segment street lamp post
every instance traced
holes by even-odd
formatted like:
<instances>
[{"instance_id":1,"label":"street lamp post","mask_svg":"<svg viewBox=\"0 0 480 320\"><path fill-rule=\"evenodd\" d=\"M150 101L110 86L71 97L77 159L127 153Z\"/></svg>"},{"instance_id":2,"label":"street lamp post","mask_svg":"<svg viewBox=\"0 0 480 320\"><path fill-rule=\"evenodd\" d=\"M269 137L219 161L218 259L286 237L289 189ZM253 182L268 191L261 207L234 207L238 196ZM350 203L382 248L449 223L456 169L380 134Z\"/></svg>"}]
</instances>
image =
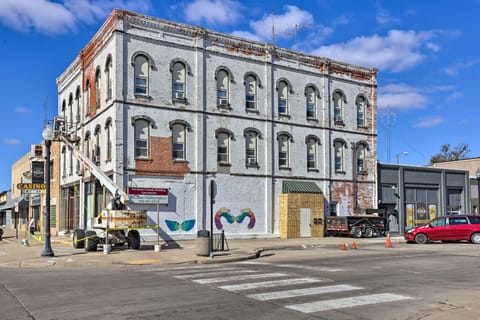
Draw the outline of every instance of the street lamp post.
<instances>
[{"instance_id":1,"label":"street lamp post","mask_svg":"<svg viewBox=\"0 0 480 320\"><path fill-rule=\"evenodd\" d=\"M45 141L46 149L46 172L45 177L46 187L46 197L44 213L45 220L44 227L44 236L45 240L44 244L44 248L41 254L41 256L51 257L55 255L51 247L50 221L50 188L51 190L50 181L50 157L51 147L52 141L54 137L54 132L50 125L46 124L42 132L42 136Z\"/></svg>"},{"instance_id":2,"label":"street lamp post","mask_svg":"<svg viewBox=\"0 0 480 320\"><path fill-rule=\"evenodd\" d=\"M399 164L400 156L400 153L398 153L396 155L396 163ZM401 153L401 154L406 155L410 154L406 151L405 151Z\"/></svg>"},{"instance_id":3,"label":"street lamp post","mask_svg":"<svg viewBox=\"0 0 480 320\"><path fill-rule=\"evenodd\" d=\"M476 174L477 186L477 214L479 214L480 212L480 168L477 168Z\"/></svg>"}]
</instances>

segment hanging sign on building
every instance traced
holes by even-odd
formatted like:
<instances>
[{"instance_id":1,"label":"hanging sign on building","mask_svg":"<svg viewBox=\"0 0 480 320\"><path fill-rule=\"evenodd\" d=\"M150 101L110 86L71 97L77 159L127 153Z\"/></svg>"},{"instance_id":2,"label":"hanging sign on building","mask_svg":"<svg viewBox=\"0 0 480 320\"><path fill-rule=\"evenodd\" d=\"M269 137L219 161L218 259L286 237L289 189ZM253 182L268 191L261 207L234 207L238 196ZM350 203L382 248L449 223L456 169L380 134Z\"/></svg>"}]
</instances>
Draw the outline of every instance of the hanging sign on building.
<instances>
[{"instance_id":1,"label":"hanging sign on building","mask_svg":"<svg viewBox=\"0 0 480 320\"><path fill-rule=\"evenodd\" d=\"M139 204L168 204L168 192L169 194L168 188L147 188L133 187L129 187L127 191L131 202Z\"/></svg>"},{"instance_id":2,"label":"hanging sign on building","mask_svg":"<svg viewBox=\"0 0 480 320\"><path fill-rule=\"evenodd\" d=\"M45 182L44 175L44 162L42 161L32 161L31 165L32 171L31 169L32 175L32 183L43 183Z\"/></svg>"}]
</instances>

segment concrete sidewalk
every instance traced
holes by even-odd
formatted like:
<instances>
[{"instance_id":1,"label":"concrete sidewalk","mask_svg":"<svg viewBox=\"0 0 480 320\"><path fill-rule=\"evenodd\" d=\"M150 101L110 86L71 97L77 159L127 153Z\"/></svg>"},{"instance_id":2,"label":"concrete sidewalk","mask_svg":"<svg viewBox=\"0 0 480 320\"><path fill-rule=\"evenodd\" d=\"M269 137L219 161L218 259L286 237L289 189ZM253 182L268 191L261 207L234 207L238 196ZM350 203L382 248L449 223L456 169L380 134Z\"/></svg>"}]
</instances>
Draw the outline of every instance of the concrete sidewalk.
<instances>
[{"instance_id":1,"label":"concrete sidewalk","mask_svg":"<svg viewBox=\"0 0 480 320\"><path fill-rule=\"evenodd\" d=\"M248 239L239 239L227 240L228 250L214 252L214 257L202 256L197 255L198 242L194 240L171 241L167 243L160 241L161 249L158 253L153 249L157 242L142 242L140 250L130 250L125 246L114 248L110 253L106 253L100 248L95 252L87 252L82 249L75 249L69 236L52 237L52 247L55 257L41 257L45 243L39 241L38 232L36 238L23 232L19 232L17 240L15 230L5 230L3 239L0 243L0 267L28 268L33 267L123 267L127 265L161 264L204 263L217 263L239 261L256 258L266 251L294 249L335 248L342 250L342 245L346 244L350 247L354 241L358 247L373 245L386 245L386 237L381 237L368 239L364 238L357 239L345 237L306 238L290 239L270 238ZM395 236L390 238L393 245L406 242L399 236ZM21 244L25 238L28 242L28 247Z\"/></svg>"}]
</instances>

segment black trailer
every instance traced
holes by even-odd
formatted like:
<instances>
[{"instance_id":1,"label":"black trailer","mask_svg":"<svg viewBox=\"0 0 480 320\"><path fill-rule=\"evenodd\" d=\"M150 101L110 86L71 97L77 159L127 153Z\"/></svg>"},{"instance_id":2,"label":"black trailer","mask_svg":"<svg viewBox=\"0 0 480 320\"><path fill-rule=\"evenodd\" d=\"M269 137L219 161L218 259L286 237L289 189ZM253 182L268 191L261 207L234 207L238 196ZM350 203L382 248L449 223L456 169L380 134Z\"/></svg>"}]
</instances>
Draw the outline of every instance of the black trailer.
<instances>
[{"instance_id":1,"label":"black trailer","mask_svg":"<svg viewBox=\"0 0 480 320\"><path fill-rule=\"evenodd\" d=\"M330 216L326 218L325 232L326 236L352 236L356 238L366 237L369 238L381 235L385 235L386 229L386 218L376 215L353 215L351 216Z\"/></svg>"}]
</instances>

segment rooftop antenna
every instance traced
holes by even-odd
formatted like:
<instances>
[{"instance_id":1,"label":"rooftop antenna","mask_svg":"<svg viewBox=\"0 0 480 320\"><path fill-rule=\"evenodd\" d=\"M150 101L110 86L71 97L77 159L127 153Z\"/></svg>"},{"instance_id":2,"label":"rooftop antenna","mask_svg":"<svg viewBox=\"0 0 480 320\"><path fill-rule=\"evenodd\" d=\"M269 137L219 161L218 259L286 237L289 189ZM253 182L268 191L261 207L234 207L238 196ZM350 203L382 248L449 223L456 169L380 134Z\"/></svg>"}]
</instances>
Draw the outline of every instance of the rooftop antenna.
<instances>
[{"instance_id":1,"label":"rooftop antenna","mask_svg":"<svg viewBox=\"0 0 480 320\"><path fill-rule=\"evenodd\" d=\"M272 45L275 46L275 36L274 21L274 7L272 7Z\"/></svg>"},{"instance_id":2,"label":"rooftop antenna","mask_svg":"<svg viewBox=\"0 0 480 320\"><path fill-rule=\"evenodd\" d=\"M306 25L301 25L297 23L296 22L293 26L293 30L288 32L287 35L293 35L294 37L294 48L296 48L297 39L297 35L300 30L308 28L311 28L311 26L310 24Z\"/></svg>"},{"instance_id":3,"label":"rooftop antenna","mask_svg":"<svg viewBox=\"0 0 480 320\"><path fill-rule=\"evenodd\" d=\"M387 128L387 163L391 163L391 155L390 136L391 126L393 126L396 122L396 114L391 112L390 107L391 106L388 106L387 113L382 116L382 124L386 126Z\"/></svg>"}]
</instances>

